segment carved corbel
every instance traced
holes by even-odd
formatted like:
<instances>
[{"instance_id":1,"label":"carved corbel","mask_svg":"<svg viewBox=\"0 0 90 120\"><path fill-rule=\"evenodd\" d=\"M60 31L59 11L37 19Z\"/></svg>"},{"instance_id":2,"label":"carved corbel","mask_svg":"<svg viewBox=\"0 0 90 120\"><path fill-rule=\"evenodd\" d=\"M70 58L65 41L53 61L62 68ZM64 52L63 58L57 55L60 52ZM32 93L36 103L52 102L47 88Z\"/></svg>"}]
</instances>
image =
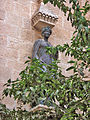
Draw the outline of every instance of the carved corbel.
<instances>
[{"instance_id":1,"label":"carved corbel","mask_svg":"<svg viewBox=\"0 0 90 120\"><path fill-rule=\"evenodd\" d=\"M42 28L48 26L50 26L52 29L54 27L58 19L58 16L54 14L51 10L48 10L50 9L45 6L47 5L44 5L43 0L38 0L38 2L40 5L39 10L38 8L37 13L36 11L32 17L32 25L36 30L41 31Z\"/></svg>"}]
</instances>

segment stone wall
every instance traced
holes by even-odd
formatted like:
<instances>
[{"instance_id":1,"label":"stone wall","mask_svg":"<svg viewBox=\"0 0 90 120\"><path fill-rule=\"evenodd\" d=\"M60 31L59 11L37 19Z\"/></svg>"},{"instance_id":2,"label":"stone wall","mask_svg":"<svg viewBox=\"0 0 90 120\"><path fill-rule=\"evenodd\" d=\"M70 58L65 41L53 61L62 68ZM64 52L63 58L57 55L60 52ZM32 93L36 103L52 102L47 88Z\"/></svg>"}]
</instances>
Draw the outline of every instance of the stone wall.
<instances>
[{"instance_id":1,"label":"stone wall","mask_svg":"<svg viewBox=\"0 0 90 120\"><path fill-rule=\"evenodd\" d=\"M33 43L35 39L38 39L38 35L36 31L34 30L32 30L31 23L31 19L32 15L35 11L37 9L38 5L36 1L37 0L0 0L0 96L1 96L3 88L3 84L10 78L13 80L17 78L20 71L24 69L24 63L27 59L28 56L31 56ZM6 99L5 98L4 103L7 103L7 106L11 108L13 108L11 107L16 105L11 103L13 103L13 101L11 100Z\"/></svg>"},{"instance_id":2,"label":"stone wall","mask_svg":"<svg viewBox=\"0 0 90 120\"><path fill-rule=\"evenodd\" d=\"M24 63L27 59L28 56L31 56L32 52L32 48L35 40L36 40L42 37L41 36L39 32L32 28L31 24L31 20L32 16L39 7L39 2L38 4L37 0L0 0L0 96L1 96L3 88L3 84L10 78L13 80L17 78L20 71L24 69L25 66ZM52 29L53 31L53 32L49 40L53 46L56 46L57 44L61 44L61 45L67 42L70 43L70 39L72 35L73 31L73 29L69 21L68 23L67 20L63 13L56 7L53 7L50 3L46 5L48 6L48 8L52 10L55 14L57 14L59 18L57 24L56 22L56 26ZM62 68L64 74L68 75L71 73L69 72L65 73L65 69L68 67L67 62L70 58L69 57L65 57L64 54L59 53L59 58L61 61L60 65ZM13 105L13 100L6 99L2 102L7 103L7 107L11 108L15 106L16 105L15 101Z\"/></svg>"}]
</instances>

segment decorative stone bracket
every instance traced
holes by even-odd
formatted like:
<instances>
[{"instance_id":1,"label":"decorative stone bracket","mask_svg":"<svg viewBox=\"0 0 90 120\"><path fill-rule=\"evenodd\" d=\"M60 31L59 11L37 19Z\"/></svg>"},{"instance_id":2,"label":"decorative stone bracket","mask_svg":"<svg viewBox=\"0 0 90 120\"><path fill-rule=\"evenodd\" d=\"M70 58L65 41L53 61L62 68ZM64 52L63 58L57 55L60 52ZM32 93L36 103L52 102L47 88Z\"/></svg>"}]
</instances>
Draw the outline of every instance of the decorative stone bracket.
<instances>
[{"instance_id":1,"label":"decorative stone bracket","mask_svg":"<svg viewBox=\"0 0 90 120\"><path fill-rule=\"evenodd\" d=\"M41 0L41 4L39 10L37 10L37 12L33 15L32 20L32 25L36 30L41 31L42 27L50 26L52 29L54 27L56 22L57 22L58 18L58 16L54 14L53 13L51 10L47 9L42 1Z\"/></svg>"}]
</instances>

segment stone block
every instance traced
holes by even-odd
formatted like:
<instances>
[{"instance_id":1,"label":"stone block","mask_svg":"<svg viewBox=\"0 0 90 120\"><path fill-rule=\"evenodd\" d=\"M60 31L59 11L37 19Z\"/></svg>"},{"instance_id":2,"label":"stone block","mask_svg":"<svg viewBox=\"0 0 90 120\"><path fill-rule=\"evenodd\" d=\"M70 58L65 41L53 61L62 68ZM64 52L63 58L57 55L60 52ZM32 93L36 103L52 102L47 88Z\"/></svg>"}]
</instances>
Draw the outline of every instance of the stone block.
<instances>
[{"instance_id":1,"label":"stone block","mask_svg":"<svg viewBox=\"0 0 90 120\"><path fill-rule=\"evenodd\" d=\"M12 25L17 25L15 26L21 27L22 25L22 17L19 16L14 13L8 12L7 11L6 16L5 22Z\"/></svg>"},{"instance_id":2,"label":"stone block","mask_svg":"<svg viewBox=\"0 0 90 120\"><path fill-rule=\"evenodd\" d=\"M16 104L15 100L12 98L10 98L9 96L5 98L2 100L2 103L6 105L6 107L12 110L13 110L14 107L15 109Z\"/></svg>"},{"instance_id":3,"label":"stone block","mask_svg":"<svg viewBox=\"0 0 90 120\"><path fill-rule=\"evenodd\" d=\"M7 12L8 11L13 13L15 8L15 4L14 4L13 0L6 0L6 2L4 6L5 11Z\"/></svg>"},{"instance_id":4,"label":"stone block","mask_svg":"<svg viewBox=\"0 0 90 120\"><path fill-rule=\"evenodd\" d=\"M30 14L31 16L34 15L35 11L38 9L39 5L38 6L36 2L32 2L31 0L30 5L31 8L30 11L31 9Z\"/></svg>"},{"instance_id":5,"label":"stone block","mask_svg":"<svg viewBox=\"0 0 90 120\"><path fill-rule=\"evenodd\" d=\"M11 69L10 69L7 67L3 65L1 65L0 68L0 82L6 83L7 80L11 78Z\"/></svg>"},{"instance_id":6,"label":"stone block","mask_svg":"<svg viewBox=\"0 0 90 120\"><path fill-rule=\"evenodd\" d=\"M0 22L0 34L7 35L17 38L19 37L19 31L18 27L17 27L13 25L11 25L7 23Z\"/></svg>"},{"instance_id":7,"label":"stone block","mask_svg":"<svg viewBox=\"0 0 90 120\"><path fill-rule=\"evenodd\" d=\"M4 9L5 5L7 0L0 0L0 8L3 9Z\"/></svg>"},{"instance_id":8,"label":"stone block","mask_svg":"<svg viewBox=\"0 0 90 120\"><path fill-rule=\"evenodd\" d=\"M25 6L29 4L31 0L15 0L16 2Z\"/></svg>"},{"instance_id":9,"label":"stone block","mask_svg":"<svg viewBox=\"0 0 90 120\"><path fill-rule=\"evenodd\" d=\"M2 93L4 89L4 85L3 87L4 84L1 80L0 82L0 99L3 99L2 98ZM1 103L1 100L0 101Z\"/></svg>"},{"instance_id":10,"label":"stone block","mask_svg":"<svg viewBox=\"0 0 90 120\"><path fill-rule=\"evenodd\" d=\"M13 37L7 36L7 48L15 49L18 50L21 44L22 44L20 40Z\"/></svg>"},{"instance_id":11,"label":"stone block","mask_svg":"<svg viewBox=\"0 0 90 120\"><path fill-rule=\"evenodd\" d=\"M22 17L22 27L26 29L30 30L31 26L31 22L29 18L28 16L28 18L24 17Z\"/></svg>"},{"instance_id":12,"label":"stone block","mask_svg":"<svg viewBox=\"0 0 90 120\"><path fill-rule=\"evenodd\" d=\"M0 66L5 67L6 67L7 61L8 60L4 58L0 58Z\"/></svg>"},{"instance_id":13,"label":"stone block","mask_svg":"<svg viewBox=\"0 0 90 120\"><path fill-rule=\"evenodd\" d=\"M59 17L54 29L60 27L58 28L62 28L62 17L61 16Z\"/></svg>"},{"instance_id":14,"label":"stone block","mask_svg":"<svg viewBox=\"0 0 90 120\"><path fill-rule=\"evenodd\" d=\"M61 62L59 65L61 68L63 76L64 74L67 78L68 77L73 74L73 70L67 71L65 70L71 66Z\"/></svg>"},{"instance_id":15,"label":"stone block","mask_svg":"<svg viewBox=\"0 0 90 120\"><path fill-rule=\"evenodd\" d=\"M24 6L18 3L15 3L15 9L14 10L15 14L17 14L19 16L29 17L29 7Z\"/></svg>"},{"instance_id":16,"label":"stone block","mask_svg":"<svg viewBox=\"0 0 90 120\"><path fill-rule=\"evenodd\" d=\"M58 43L63 44L66 43L66 41L70 41L71 35L69 30L65 30L66 29L60 28L61 27L53 28L53 32L52 35L53 36L52 39L54 39L54 41L57 41L58 40L59 42ZM57 43L57 42L56 43Z\"/></svg>"},{"instance_id":17,"label":"stone block","mask_svg":"<svg viewBox=\"0 0 90 120\"><path fill-rule=\"evenodd\" d=\"M13 69L11 78L12 80L16 80L18 77L20 80L20 75L19 75L21 71L25 70L23 69L19 69L19 72L17 69Z\"/></svg>"},{"instance_id":18,"label":"stone block","mask_svg":"<svg viewBox=\"0 0 90 120\"><path fill-rule=\"evenodd\" d=\"M48 2L45 6L53 12L54 14L59 15L59 13L60 9L56 6L54 8L53 4L52 4Z\"/></svg>"},{"instance_id":19,"label":"stone block","mask_svg":"<svg viewBox=\"0 0 90 120\"><path fill-rule=\"evenodd\" d=\"M20 37L21 35L21 39L27 41L31 41L32 39L32 32L30 30L26 29L22 29L21 32Z\"/></svg>"},{"instance_id":20,"label":"stone block","mask_svg":"<svg viewBox=\"0 0 90 120\"><path fill-rule=\"evenodd\" d=\"M24 44L22 49L21 47L18 52L18 57L19 55L18 59L19 61L24 63L27 59L28 55L29 56L31 57L32 53L32 49L33 45L30 41L30 43Z\"/></svg>"},{"instance_id":21,"label":"stone block","mask_svg":"<svg viewBox=\"0 0 90 120\"><path fill-rule=\"evenodd\" d=\"M0 58L9 59L15 60L18 59L18 48L17 50L15 49L3 47L0 47Z\"/></svg>"},{"instance_id":22,"label":"stone block","mask_svg":"<svg viewBox=\"0 0 90 120\"><path fill-rule=\"evenodd\" d=\"M73 28L72 25L70 21L67 21L67 17L65 16L62 18L63 22L62 27L67 30L71 30L69 31L74 30L74 26Z\"/></svg>"},{"instance_id":23,"label":"stone block","mask_svg":"<svg viewBox=\"0 0 90 120\"><path fill-rule=\"evenodd\" d=\"M7 59L7 63L8 69L9 67L12 71L13 76L14 75L13 72L14 70L19 71L23 70L25 68L25 64L17 61L12 60L12 59L8 60Z\"/></svg>"},{"instance_id":24,"label":"stone block","mask_svg":"<svg viewBox=\"0 0 90 120\"><path fill-rule=\"evenodd\" d=\"M5 50L5 58L10 59L14 59L14 60L18 59L18 50L9 48L8 48L6 49Z\"/></svg>"},{"instance_id":25,"label":"stone block","mask_svg":"<svg viewBox=\"0 0 90 120\"><path fill-rule=\"evenodd\" d=\"M60 53L60 56L59 57L61 62L68 64L66 63L72 58L69 56L65 56L65 53Z\"/></svg>"},{"instance_id":26,"label":"stone block","mask_svg":"<svg viewBox=\"0 0 90 120\"><path fill-rule=\"evenodd\" d=\"M6 47L7 45L7 36L5 35L0 35L0 46Z\"/></svg>"},{"instance_id":27,"label":"stone block","mask_svg":"<svg viewBox=\"0 0 90 120\"><path fill-rule=\"evenodd\" d=\"M0 20L4 20L5 16L5 11L1 9L0 10Z\"/></svg>"},{"instance_id":28,"label":"stone block","mask_svg":"<svg viewBox=\"0 0 90 120\"><path fill-rule=\"evenodd\" d=\"M3 59L7 58L5 57L7 50L6 52L6 47L4 46L0 46L0 59L5 58Z\"/></svg>"}]
</instances>

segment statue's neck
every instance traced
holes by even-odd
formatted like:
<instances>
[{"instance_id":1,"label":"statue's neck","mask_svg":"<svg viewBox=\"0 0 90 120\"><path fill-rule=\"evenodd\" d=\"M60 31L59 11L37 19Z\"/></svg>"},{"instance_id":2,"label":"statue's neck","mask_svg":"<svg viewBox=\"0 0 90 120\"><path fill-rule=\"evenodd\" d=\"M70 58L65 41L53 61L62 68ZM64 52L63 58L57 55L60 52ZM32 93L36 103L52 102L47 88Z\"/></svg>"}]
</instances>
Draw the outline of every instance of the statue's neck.
<instances>
[{"instance_id":1,"label":"statue's neck","mask_svg":"<svg viewBox=\"0 0 90 120\"><path fill-rule=\"evenodd\" d=\"M44 41L47 42L48 42L48 38L44 38Z\"/></svg>"}]
</instances>

